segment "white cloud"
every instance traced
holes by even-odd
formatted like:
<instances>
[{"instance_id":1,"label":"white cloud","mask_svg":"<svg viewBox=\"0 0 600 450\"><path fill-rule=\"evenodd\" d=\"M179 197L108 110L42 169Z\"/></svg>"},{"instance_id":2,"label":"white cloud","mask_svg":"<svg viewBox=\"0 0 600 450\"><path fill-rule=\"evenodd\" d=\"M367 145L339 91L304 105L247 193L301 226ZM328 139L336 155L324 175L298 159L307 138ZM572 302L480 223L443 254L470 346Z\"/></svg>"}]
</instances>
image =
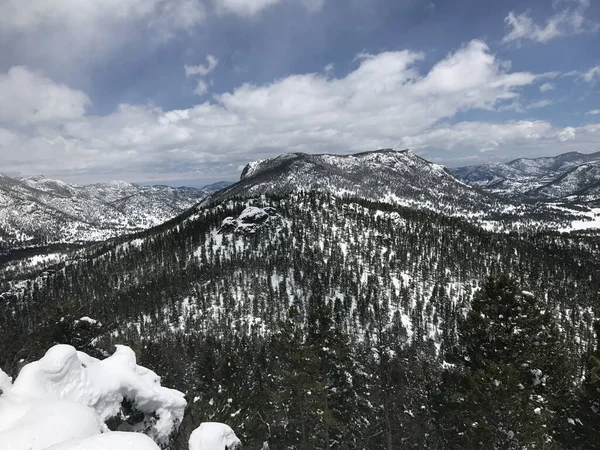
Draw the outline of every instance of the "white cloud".
<instances>
[{"instance_id":1,"label":"white cloud","mask_svg":"<svg viewBox=\"0 0 600 450\"><path fill-rule=\"evenodd\" d=\"M265 10L286 0L216 0L217 10L223 13L229 13L246 17L253 17ZM322 9L325 0L287 0L290 2L300 3L311 12L316 12Z\"/></svg>"},{"instance_id":2,"label":"white cloud","mask_svg":"<svg viewBox=\"0 0 600 450\"><path fill-rule=\"evenodd\" d=\"M555 9L559 9L554 15L549 18L543 26L537 25L527 12L520 14L511 11L505 19L505 23L509 26L510 32L502 38L504 43L508 43L516 41L530 40L541 43L545 43L553 39L564 36L588 33L594 33L600 30L600 24L592 21L585 18L584 14L590 5L590 0L564 0L562 1L555 1L553 5Z\"/></svg>"},{"instance_id":3,"label":"white cloud","mask_svg":"<svg viewBox=\"0 0 600 450\"><path fill-rule=\"evenodd\" d=\"M543 81L547 76L521 72L510 72L508 64L498 61L482 41L473 41L439 61L426 73L418 71L418 63L425 57L421 53L409 51L386 52L374 55L360 55L356 68L344 77L336 78L326 72L294 75L260 86L246 84L188 109L168 111L146 105L122 105L113 113L103 116L82 115L86 97L81 93L62 87L79 99L78 107L66 114L60 126L35 126L32 131L6 126L0 134L0 155L4 171L26 174L43 172L50 176L65 177L79 176L89 181L89 175L126 178L136 181L152 179L195 179L211 175L233 178L237 176L236 168L249 160L293 151L316 152L347 152L394 146L397 142L426 151L450 149L461 152L501 149L506 153L520 142L551 146L560 144L558 132L545 122L514 122L503 124L461 124L452 126L445 124L460 112L477 109L496 110L521 98L520 88ZM587 134L577 129L571 143L580 142Z\"/></svg>"},{"instance_id":4,"label":"white cloud","mask_svg":"<svg viewBox=\"0 0 600 450\"><path fill-rule=\"evenodd\" d=\"M83 92L71 89L66 86L57 84L24 66L17 66L12 68L5 74L0 74L0 122L7 122L19 125L75 119L84 115L85 109L90 103L88 96Z\"/></svg>"},{"instance_id":5,"label":"white cloud","mask_svg":"<svg viewBox=\"0 0 600 450\"><path fill-rule=\"evenodd\" d=\"M540 86L540 92L544 93L550 91L554 90L556 88L555 84L551 83L544 83L544 84Z\"/></svg>"},{"instance_id":6,"label":"white cloud","mask_svg":"<svg viewBox=\"0 0 600 450\"><path fill-rule=\"evenodd\" d=\"M194 94L198 96L202 96L206 94L208 91L208 87L207 83L203 80L197 80L197 85L194 91Z\"/></svg>"},{"instance_id":7,"label":"white cloud","mask_svg":"<svg viewBox=\"0 0 600 450\"><path fill-rule=\"evenodd\" d=\"M210 54L207 57L207 64L205 65L190 66L186 65L184 67L187 77L197 75L201 77L205 77L215 70L218 64L218 58ZM208 84L201 78L197 80L197 84L195 89L194 94L198 96L204 96L208 91Z\"/></svg>"},{"instance_id":8,"label":"white cloud","mask_svg":"<svg viewBox=\"0 0 600 450\"><path fill-rule=\"evenodd\" d=\"M595 84L600 81L600 65L591 68L586 72L583 74L583 78L586 82L591 84Z\"/></svg>"},{"instance_id":9,"label":"white cloud","mask_svg":"<svg viewBox=\"0 0 600 450\"><path fill-rule=\"evenodd\" d=\"M557 135L558 139L562 142L564 142L575 139L576 135L576 129L573 127L567 127L558 132Z\"/></svg>"},{"instance_id":10,"label":"white cloud","mask_svg":"<svg viewBox=\"0 0 600 450\"><path fill-rule=\"evenodd\" d=\"M207 75L214 71L218 64L218 58L210 54L207 57L207 66L202 65L192 66L185 65L184 67L187 77L194 75L206 76Z\"/></svg>"},{"instance_id":11,"label":"white cloud","mask_svg":"<svg viewBox=\"0 0 600 450\"><path fill-rule=\"evenodd\" d=\"M586 113L586 114L591 115L600 115L600 109L594 109L596 110L591 110Z\"/></svg>"},{"instance_id":12,"label":"white cloud","mask_svg":"<svg viewBox=\"0 0 600 450\"><path fill-rule=\"evenodd\" d=\"M175 28L186 28L194 25L204 18L204 7L201 1L193 0L87 0L83 1L75 0L3 0L0 4L0 29L3 33L20 32L27 33L44 28L64 27L83 31L90 27L94 29L112 22L125 22L143 19L149 20L148 24L153 27L164 26Z\"/></svg>"},{"instance_id":13,"label":"white cloud","mask_svg":"<svg viewBox=\"0 0 600 450\"><path fill-rule=\"evenodd\" d=\"M1 0L0 4L0 53L3 45L19 54L25 60L50 67L59 67L69 64L68 72L78 69L86 61L96 63L116 49L127 43L140 38L140 34L144 34L142 39L146 42L161 42L172 37L179 31L191 29L203 21L206 14L202 0Z\"/></svg>"}]
</instances>

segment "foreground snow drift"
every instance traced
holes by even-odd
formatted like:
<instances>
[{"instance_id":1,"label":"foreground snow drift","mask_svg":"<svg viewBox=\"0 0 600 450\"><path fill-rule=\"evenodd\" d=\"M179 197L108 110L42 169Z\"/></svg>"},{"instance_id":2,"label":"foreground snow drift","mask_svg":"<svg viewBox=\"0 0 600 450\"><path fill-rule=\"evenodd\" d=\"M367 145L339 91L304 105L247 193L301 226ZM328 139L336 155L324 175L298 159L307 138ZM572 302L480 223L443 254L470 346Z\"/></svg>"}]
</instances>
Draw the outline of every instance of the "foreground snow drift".
<instances>
[{"instance_id":1,"label":"foreground snow drift","mask_svg":"<svg viewBox=\"0 0 600 450\"><path fill-rule=\"evenodd\" d=\"M68 447L61 446L52 448L79 449L156 449L148 444L150 440L142 436L129 433L112 433L97 437L101 432L108 431L104 422L109 418L118 415L124 398L130 401L135 409L145 414L144 421L133 425L134 431L143 431L158 443L165 443L181 422L186 404L183 394L178 391L162 387L158 376L150 370L137 365L134 352L129 347L119 346L114 354L104 360L95 359L67 345L58 345L51 348L42 359L24 367L12 386L8 377L2 372L0 378L3 394L0 398L0 441L2 450L41 450L74 439L81 440L70 442Z\"/></svg>"},{"instance_id":2,"label":"foreground snow drift","mask_svg":"<svg viewBox=\"0 0 600 450\"><path fill-rule=\"evenodd\" d=\"M112 432L104 434L97 435L87 439L71 441L50 447L46 450L159 450L159 447L148 437L142 434L127 432Z\"/></svg>"},{"instance_id":3,"label":"foreground snow drift","mask_svg":"<svg viewBox=\"0 0 600 450\"><path fill-rule=\"evenodd\" d=\"M201 424L191 435L189 441L189 450L234 450L241 447L241 442L230 427L221 423L207 422Z\"/></svg>"}]
</instances>

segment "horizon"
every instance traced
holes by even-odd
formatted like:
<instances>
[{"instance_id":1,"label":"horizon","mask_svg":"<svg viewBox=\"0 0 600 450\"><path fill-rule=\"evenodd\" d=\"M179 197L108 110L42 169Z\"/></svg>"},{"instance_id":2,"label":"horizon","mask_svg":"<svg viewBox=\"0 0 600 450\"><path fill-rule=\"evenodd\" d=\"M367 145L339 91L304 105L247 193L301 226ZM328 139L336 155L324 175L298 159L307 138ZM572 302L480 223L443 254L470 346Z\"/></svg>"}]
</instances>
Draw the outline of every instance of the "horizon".
<instances>
[{"instance_id":1,"label":"horizon","mask_svg":"<svg viewBox=\"0 0 600 450\"><path fill-rule=\"evenodd\" d=\"M87 184L117 179L147 184L201 183L236 179L246 162L292 152L345 154L380 148L410 148L424 159L450 167L550 156L576 151L587 153L600 152L600 3L587 0L511 0L490 4L472 0L350 0L147 0L124 0L116 6L99 0L72 3L61 0L8 1L0 6L0 171L10 176L44 175L72 183Z\"/></svg>"},{"instance_id":2,"label":"horizon","mask_svg":"<svg viewBox=\"0 0 600 450\"><path fill-rule=\"evenodd\" d=\"M91 183L79 183L71 182L61 179L49 177L44 174L35 174L19 176L14 176L0 172L0 175L4 175L11 178L22 179L40 177L56 181L62 181L72 185L84 185L108 183L113 182L124 182L139 186L164 186L176 188L202 188L224 182L234 184L240 181L240 177L243 167L235 179L199 180L172 180L165 182L157 182L131 181L120 179L111 179L109 178ZM400 152L410 151L421 156L409 149L380 148L374 150L362 151L351 153L339 153L335 154L327 153L317 154L313 153L295 152L310 155L352 156L357 154L378 152L386 150ZM534 159L558 157L569 154L591 155L596 153L600 153L600 151L596 152L587 153L576 151L572 151L550 156L538 156L531 158L526 157L513 159L506 161L490 161L490 163L496 163L505 164L522 159ZM455 169L463 167L468 167L474 165L458 166L449 166L443 165L449 169ZM274 158L291 153L282 153L272 158ZM247 162L249 164L257 160ZM433 160L428 162L435 163Z\"/></svg>"}]
</instances>

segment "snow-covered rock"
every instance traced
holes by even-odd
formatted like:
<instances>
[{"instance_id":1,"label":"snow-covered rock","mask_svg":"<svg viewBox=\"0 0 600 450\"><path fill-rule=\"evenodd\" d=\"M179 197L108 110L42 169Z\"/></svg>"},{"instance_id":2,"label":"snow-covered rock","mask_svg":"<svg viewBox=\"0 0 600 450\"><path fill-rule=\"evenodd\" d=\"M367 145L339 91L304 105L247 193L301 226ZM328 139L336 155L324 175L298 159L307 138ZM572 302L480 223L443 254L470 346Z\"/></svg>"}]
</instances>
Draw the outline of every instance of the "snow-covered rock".
<instances>
[{"instance_id":1,"label":"snow-covered rock","mask_svg":"<svg viewBox=\"0 0 600 450\"><path fill-rule=\"evenodd\" d=\"M42 359L24 366L11 388L4 375L4 384L10 387L0 398L0 440L2 450L37 450L73 439L81 439L96 435L103 431L108 431L104 421L119 414L123 400L127 399L135 409L145 414L144 421L133 426L134 431L143 431L158 443L166 443L169 437L178 427L182 420L186 404L183 393L160 386L160 377L152 371L137 364L134 352L127 346L118 346L114 354L103 360L95 359L67 345L56 345L49 350Z\"/></svg>"},{"instance_id":2,"label":"snow-covered rock","mask_svg":"<svg viewBox=\"0 0 600 450\"><path fill-rule=\"evenodd\" d=\"M263 225L277 219L279 215L275 209L271 207L265 207L247 206L240 214L237 218L232 217L228 217L222 220L220 232L232 232L253 233Z\"/></svg>"},{"instance_id":3,"label":"snow-covered rock","mask_svg":"<svg viewBox=\"0 0 600 450\"><path fill-rule=\"evenodd\" d=\"M232 429L227 425L221 423L209 422L204 422L197 429L192 432L189 441L189 450L234 450L241 447L241 442L237 437Z\"/></svg>"},{"instance_id":4,"label":"snow-covered rock","mask_svg":"<svg viewBox=\"0 0 600 450\"><path fill-rule=\"evenodd\" d=\"M159 447L148 437L142 434L136 433L113 432L93 436L89 438L78 440L74 440L49 447L47 450L159 450Z\"/></svg>"}]
</instances>

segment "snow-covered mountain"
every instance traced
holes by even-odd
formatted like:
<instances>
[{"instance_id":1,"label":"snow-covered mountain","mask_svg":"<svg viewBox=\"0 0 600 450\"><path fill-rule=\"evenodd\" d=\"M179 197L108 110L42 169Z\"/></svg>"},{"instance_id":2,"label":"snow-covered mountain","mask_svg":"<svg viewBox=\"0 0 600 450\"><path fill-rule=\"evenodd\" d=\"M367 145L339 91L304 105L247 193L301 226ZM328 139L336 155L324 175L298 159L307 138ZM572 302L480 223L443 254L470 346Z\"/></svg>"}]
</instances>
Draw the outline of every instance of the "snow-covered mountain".
<instances>
[{"instance_id":1,"label":"snow-covered mountain","mask_svg":"<svg viewBox=\"0 0 600 450\"><path fill-rule=\"evenodd\" d=\"M586 208L556 208L550 204L531 205L470 185L458 179L446 167L427 161L409 150L383 149L349 155L312 154L292 153L250 163L243 170L240 181L207 197L201 202L201 206L211 206L231 199L248 198L264 195L280 196L295 193L315 191L341 196L358 198L436 212L449 216L469 218L489 229L515 230L540 226L544 228L566 230L570 229L572 221L581 220L581 228L589 228L588 224L595 224L600 212Z\"/></svg>"},{"instance_id":2,"label":"snow-covered mountain","mask_svg":"<svg viewBox=\"0 0 600 450\"><path fill-rule=\"evenodd\" d=\"M332 441L356 443L355 448L404 448L404 442L429 443L405 448L446 448L458 428L472 430L489 398L504 408L504 400L519 398L505 408L512 414L527 408L529 420L544 420L531 429L550 430L539 442L551 442L555 429L570 439L577 421L585 422L579 404L566 411L559 424L550 405L564 405L581 391L584 365L596 340L593 325L600 316L600 248L596 231L562 234L541 224L564 222L564 229L600 227L600 220L566 221L567 214L597 214L587 208L549 203L521 205L458 182L447 170L409 153L388 150L344 156L294 154L249 164L240 181L157 228L84 247L54 265L41 261L39 269L28 271L16 264L0 275L0 366L13 378L23 362L40 361L49 343L65 343L107 356L114 344L128 342L138 355L137 365L158 370L167 385L185 393L189 402L171 450L188 450L198 424L207 420L228 423L248 448L332 448ZM513 336L536 353L532 364L515 365L518 375L507 377L494 366L482 383L495 389L491 397L475 398L465 421L462 384L444 384L472 370L462 352L491 342L483 328L464 328L465 318L474 300L489 305L472 317L491 330L504 329L501 336ZM479 297L489 274L503 279L505 273L520 281ZM107 326L84 336L79 330L82 315ZM503 326L516 315L536 325L535 332ZM541 335L536 330L554 330L563 339L529 345ZM501 338L494 352L515 358ZM512 297L517 301L497 309L498 298ZM452 417L439 417L440 405L453 411ZM536 317L521 311L528 305L536 305ZM464 385L483 380L478 371ZM560 394L552 403L545 401L553 391ZM493 443L473 448L500 448Z\"/></svg>"},{"instance_id":3,"label":"snow-covered mountain","mask_svg":"<svg viewBox=\"0 0 600 450\"><path fill-rule=\"evenodd\" d=\"M217 203L229 198L242 197L250 197L262 194L272 194L283 195L293 192L320 191L334 194L361 197L367 199L448 212L457 210L466 211L489 209L490 205L496 203L497 199L459 181L444 167L425 160L409 150L398 151L389 149L344 155L290 153L274 158L253 162L247 165L243 171L239 182L208 197L203 203L207 205Z\"/></svg>"},{"instance_id":4,"label":"snow-covered mountain","mask_svg":"<svg viewBox=\"0 0 600 450\"><path fill-rule=\"evenodd\" d=\"M75 185L39 176L18 179L0 175L0 249L8 249L18 246L58 243L70 243L102 240L122 234L143 230L162 223L194 205L208 194L227 185L219 183L198 189L185 187L174 188L167 186L140 186L121 181L86 185Z\"/></svg>"},{"instance_id":5,"label":"snow-covered mountain","mask_svg":"<svg viewBox=\"0 0 600 450\"><path fill-rule=\"evenodd\" d=\"M511 161L507 163L492 163L456 168L451 170L454 176L467 183L504 196L515 198L537 200L554 200L584 202L597 201L600 197L597 185L600 183L600 152L589 154L571 152L552 157L545 157L530 159L524 158Z\"/></svg>"}]
</instances>

